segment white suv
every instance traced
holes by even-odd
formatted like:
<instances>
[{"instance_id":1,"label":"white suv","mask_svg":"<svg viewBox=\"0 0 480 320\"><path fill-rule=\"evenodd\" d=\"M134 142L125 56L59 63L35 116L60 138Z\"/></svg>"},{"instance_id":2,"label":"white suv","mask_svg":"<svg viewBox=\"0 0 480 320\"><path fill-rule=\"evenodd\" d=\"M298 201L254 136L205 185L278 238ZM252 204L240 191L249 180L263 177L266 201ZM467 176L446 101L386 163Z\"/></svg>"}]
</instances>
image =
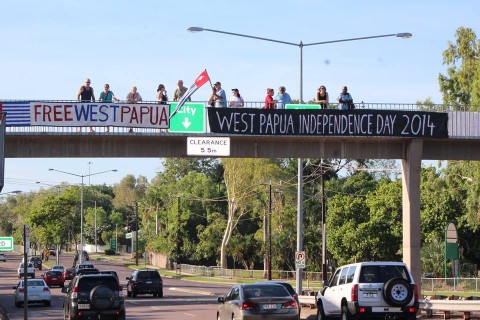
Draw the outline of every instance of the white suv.
<instances>
[{"instance_id":1,"label":"white suv","mask_svg":"<svg viewBox=\"0 0 480 320\"><path fill-rule=\"evenodd\" d=\"M418 288L414 283L408 267L402 262L363 262L346 265L338 268L330 280L329 284L320 291L317 296L317 320L326 320L332 317L340 317L344 320L368 318L402 319L409 320L415 319L418 308Z\"/></svg>"},{"instance_id":2,"label":"white suv","mask_svg":"<svg viewBox=\"0 0 480 320\"><path fill-rule=\"evenodd\" d=\"M27 262L27 276L32 277L30 278L35 278L35 269L33 263L29 262L28 264ZM20 263L18 268L17 271L18 278L20 278L24 276L24 264L22 263Z\"/></svg>"}]
</instances>

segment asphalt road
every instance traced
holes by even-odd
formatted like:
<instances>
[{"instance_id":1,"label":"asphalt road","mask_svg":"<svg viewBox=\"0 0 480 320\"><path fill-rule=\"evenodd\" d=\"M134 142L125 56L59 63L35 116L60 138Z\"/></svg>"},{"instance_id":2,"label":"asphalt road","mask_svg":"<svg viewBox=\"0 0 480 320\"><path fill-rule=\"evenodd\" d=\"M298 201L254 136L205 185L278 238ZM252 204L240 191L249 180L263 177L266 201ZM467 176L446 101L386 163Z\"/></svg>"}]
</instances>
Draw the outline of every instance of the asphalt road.
<instances>
[{"instance_id":1,"label":"asphalt road","mask_svg":"<svg viewBox=\"0 0 480 320\"><path fill-rule=\"evenodd\" d=\"M218 305L217 298L228 292L232 284L219 284L187 281L163 277L164 283L164 298L155 298L151 295L140 295L136 298L126 298L127 319L140 319L145 320L152 319L215 319ZM0 262L0 310L4 310L3 319L24 319L24 309L14 307L13 286L18 283L17 269L22 257L16 253L7 253L7 263ZM63 295L60 288L51 288L52 298L52 304L49 308L42 305L28 305L28 317L41 320L54 319L63 319ZM90 260L96 267L102 270L114 270L118 273L121 283L124 287L124 294L126 295L125 278L131 274L132 269L125 267L121 261L108 261ZM66 253L59 258L59 264L69 267L73 264L73 255ZM314 319L315 310L304 309L302 319ZM42 271L36 270L36 277L40 277L48 269L45 265ZM55 257L50 257L50 262L56 263Z\"/></svg>"}]
</instances>

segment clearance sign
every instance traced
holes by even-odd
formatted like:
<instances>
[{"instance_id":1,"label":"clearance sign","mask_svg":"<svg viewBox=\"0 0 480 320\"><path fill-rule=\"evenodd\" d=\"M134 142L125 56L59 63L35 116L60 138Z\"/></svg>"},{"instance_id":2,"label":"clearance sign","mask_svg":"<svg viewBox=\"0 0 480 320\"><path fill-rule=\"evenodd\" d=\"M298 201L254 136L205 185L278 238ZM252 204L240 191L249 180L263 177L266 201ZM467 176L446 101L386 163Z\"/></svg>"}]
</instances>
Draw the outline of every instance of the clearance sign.
<instances>
[{"instance_id":1,"label":"clearance sign","mask_svg":"<svg viewBox=\"0 0 480 320\"><path fill-rule=\"evenodd\" d=\"M121 126L126 127L149 128L168 129L170 110L169 105L152 104L132 104L92 102L78 103L66 103L30 102L30 125L53 126Z\"/></svg>"}]
</instances>

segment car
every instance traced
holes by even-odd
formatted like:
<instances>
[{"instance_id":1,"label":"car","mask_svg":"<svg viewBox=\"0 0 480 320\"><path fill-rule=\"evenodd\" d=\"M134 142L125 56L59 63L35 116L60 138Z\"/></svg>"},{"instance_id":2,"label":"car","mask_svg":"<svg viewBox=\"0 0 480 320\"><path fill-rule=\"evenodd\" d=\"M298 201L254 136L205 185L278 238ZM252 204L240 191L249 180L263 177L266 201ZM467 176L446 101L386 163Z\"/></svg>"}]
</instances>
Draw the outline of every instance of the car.
<instances>
[{"instance_id":1,"label":"car","mask_svg":"<svg viewBox=\"0 0 480 320\"><path fill-rule=\"evenodd\" d=\"M52 256L56 256L56 248L53 246L52 246L48 248L49 252L50 255Z\"/></svg>"},{"instance_id":2,"label":"car","mask_svg":"<svg viewBox=\"0 0 480 320\"><path fill-rule=\"evenodd\" d=\"M66 269L65 270L63 274L64 276L65 281L66 280L72 280L74 276L75 270L75 268L68 268Z\"/></svg>"},{"instance_id":3,"label":"car","mask_svg":"<svg viewBox=\"0 0 480 320\"><path fill-rule=\"evenodd\" d=\"M84 250L83 252L82 250L83 254L83 261L89 261L89 256L88 252ZM75 255L74 259L76 260L74 261L78 261L79 254L78 251Z\"/></svg>"},{"instance_id":4,"label":"car","mask_svg":"<svg viewBox=\"0 0 480 320\"><path fill-rule=\"evenodd\" d=\"M53 266L52 266L50 270L55 271L59 271L63 273L65 271L65 267L62 265L55 265Z\"/></svg>"},{"instance_id":5,"label":"car","mask_svg":"<svg viewBox=\"0 0 480 320\"><path fill-rule=\"evenodd\" d=\"M225 295L216 300L221 304L217 310L217 320L245 319L254 320L252 319L287 320L300 320L300 310L296 301L283 285L275 283L263 282L265 283L240 284L235 286Z\"/></svg>"},{"instance_id":6,"label":"car","mask_svg":"<svg viewBox=\"0 0 480 320\"><path fill-rule=\"evenodd\" d=\"M30 278L35 278L35 269L33 263L27 263L27 276L32 277ZM18 278L20 278L24 276L24 264L22 263L20 263L18 268L17 271Z\"/></svg>"},{"instance_id":7,"label":"car","mask_svg":"<svg viewBox=\"0 0 480 320\"><path fill-rule=\"evenodd\" d=\"M27 292L28 296L27 299L27 303L42 303L47 306L51 306L51 293L49 288L43 279L27 279ZM20 307L24 302L24 280L21 280L18 285L13 287L15 290L14 296L15 295L14 301L16 307Z\"/></svg>"},{"instance_id":8,"label":"car","mask_svg":"<svg viewBox=\"0 0 480 320\"><path fill-rule=\"evenodd\" d=\"M79 264L75 266L74 277L78 271L82 269L95 269L95 266L93 264L89 263L85 263L83 264Z\"/></svg>"},{"instance_id":9,"label":"car","mask_svg":"<svg viewBox=\"0 0 480 320\"><path fill-rule=\"evenodd\" d=\"M140 270L135 270L130 277L126 277L127 283L127 297L137 298L137 294L153 294L153 297L163 297L163 281L158 271L151 269L144 269Z\"/></svg>"},{"instance_id":10,"label":"car","mask_svg":"<svg viewBox=\"0 0 480 320\"><path fill-rule=\"evenodd\" d=\"M41 270L42 270L42 261L41 257L35 256L33 256L29 258L28 262L32 263L36 269Z\"/></svg>"},{"instance_id":11,"label":"car","mask_svg":"<svg viewBox=\"0 0 480 320\"><path fill-rule=\"evenodd\" d=\"M65 278L64 277L62 272L61 271L47 270L42 276L43 280L46 282L49 287L54 286L58 286L62 288L64 287Z\"/></svg>"},{"instance_id":12,"label":"car","mask_svg":"<svg viewBox=\"0 0 480 320\"><path fill-rule=\"evenodd\" d=\"M64 318L73 320L78 319L100 319L105 318L112 319L125 320L126 316L125 303L125 298L123 294L123 287L119 285L118 281L113 275L103 274L87 274L75 276L68 286L62 288L62 293L66 293L63 300L63 310Z\"/></svg>"},{"instance_id":13,"label":"car","mask_svg":"<svg viewBox=\"0 0 480 320\"><path fill-rule=\"evenodd\" d=\"M335 272L329 282L318 294L316 299L317 309L317 319L326 319L341 316L343 320L354 319L400 319L411 320L415 319L419 304L418 300L419 296L418 289L406 264L401 262L360 262L339 267Z\"/></svg>"},{"instance_id":14,"label":"car","mask_svg":"<svg viewBox=\"0 0 480 320\"><path fill-rule=\"evenodd\" d=\"M6 262L6 255L4 253L0 253L0 261Z\"/></svg>"}]
</instances>

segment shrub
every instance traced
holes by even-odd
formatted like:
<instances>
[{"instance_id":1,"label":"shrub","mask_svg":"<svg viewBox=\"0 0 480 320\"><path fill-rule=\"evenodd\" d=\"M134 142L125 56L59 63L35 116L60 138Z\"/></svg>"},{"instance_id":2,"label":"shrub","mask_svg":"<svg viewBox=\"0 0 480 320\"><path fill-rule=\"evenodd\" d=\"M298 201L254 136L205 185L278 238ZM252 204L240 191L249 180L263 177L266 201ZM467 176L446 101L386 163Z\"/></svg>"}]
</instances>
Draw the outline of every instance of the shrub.
<instances>
[{"instance_id":1,"label":"shrub","mask_svg":"<svg viewBox=\"0 0 480 320\"><path fill-rule=\"evenodd\" d=\"M114 255L116 254L114 250L110 249L105 249L105 255Z\"/></svg>"}]
</instances>

